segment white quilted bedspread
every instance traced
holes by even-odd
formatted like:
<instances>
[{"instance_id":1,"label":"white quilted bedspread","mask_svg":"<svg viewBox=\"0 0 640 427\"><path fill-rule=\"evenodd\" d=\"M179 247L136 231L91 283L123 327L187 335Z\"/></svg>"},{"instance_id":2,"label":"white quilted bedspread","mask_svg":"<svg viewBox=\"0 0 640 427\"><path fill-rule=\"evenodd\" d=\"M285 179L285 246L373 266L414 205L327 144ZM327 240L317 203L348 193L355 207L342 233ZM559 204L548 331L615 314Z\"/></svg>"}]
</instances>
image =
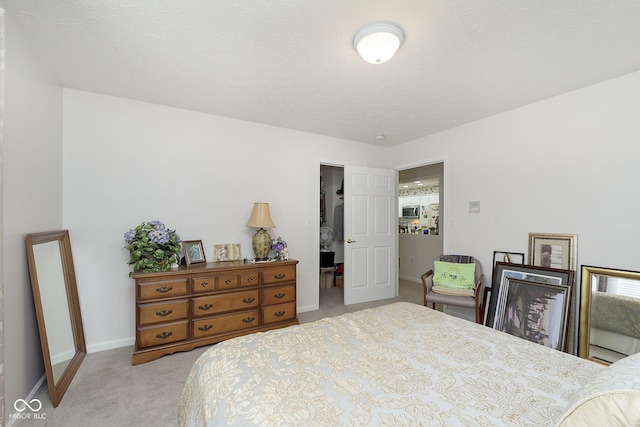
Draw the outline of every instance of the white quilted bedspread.
<instances>
[{"instance_id":1,"label":"white quilted bedspread","mask_svg":"<svg viewBox=\"0 0 640 427\"><path fill-rule=\"evenodd\" d=\"M603 368L591 362L411 303L398 303L296 326L232 339L214 346L203 354L194 365L185 385L178 410L179 426L255 425L270 426L500 426L554 425L566 410L569 402L581 385Z\"/></svg>"}]
</instances>

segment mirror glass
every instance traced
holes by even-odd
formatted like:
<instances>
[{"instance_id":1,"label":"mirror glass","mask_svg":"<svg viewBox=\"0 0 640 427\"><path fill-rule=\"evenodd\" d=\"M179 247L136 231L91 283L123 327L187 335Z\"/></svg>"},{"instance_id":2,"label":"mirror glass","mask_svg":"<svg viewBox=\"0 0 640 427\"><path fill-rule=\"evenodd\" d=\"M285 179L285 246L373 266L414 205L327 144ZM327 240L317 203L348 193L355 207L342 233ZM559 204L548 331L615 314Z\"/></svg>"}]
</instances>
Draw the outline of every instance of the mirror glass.
<instances>
[{"instance_id":1,"label":"mirror glass","mask_svg":"<svg viewBox=\"0 0 640 427\"><path fill-rule=\"evenodd\" d=\"M69 237L68 230L27 235L26 241L27 255L42 349L50 397L54 407L58 405L77 370L86 352Z\"/></svg>"},{"instance_id":2,"label":"mirror glass","mask_svg":"<svg viewBox=\"0 0 640 427\"><path fill-rule=\"evenodd\" d=\"M627 356L640 352L640 272L582 266L582 282L579 356L605 364L610 364Z\"/></svg>"}]
</instances>

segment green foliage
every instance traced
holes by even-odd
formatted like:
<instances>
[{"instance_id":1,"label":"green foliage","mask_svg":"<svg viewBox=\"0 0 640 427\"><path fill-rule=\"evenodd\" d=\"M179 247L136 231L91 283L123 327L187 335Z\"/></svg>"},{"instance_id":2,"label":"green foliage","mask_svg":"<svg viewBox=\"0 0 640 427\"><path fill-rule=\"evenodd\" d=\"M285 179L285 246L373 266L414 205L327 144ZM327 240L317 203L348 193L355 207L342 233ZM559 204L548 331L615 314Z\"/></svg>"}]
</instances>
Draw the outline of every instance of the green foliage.
<instances>
[{"instance_id":1,"label":"green foliage","mask_svg":"<svg viewBox=\"0 0 640 427\"><path fill-rule=\"evenodd\" d=\"M163 223L159 221L152 221L148 222L144 222L135 228L130 230L123 235L128 244L124 247L129 250L130 256L128 264L133 266L133 272L153 272L168 271L172 263L177 263L178 259L178 254L181 248L181 240L178 234L173 230L167 229Z\"/></svg>"}]
</instances>

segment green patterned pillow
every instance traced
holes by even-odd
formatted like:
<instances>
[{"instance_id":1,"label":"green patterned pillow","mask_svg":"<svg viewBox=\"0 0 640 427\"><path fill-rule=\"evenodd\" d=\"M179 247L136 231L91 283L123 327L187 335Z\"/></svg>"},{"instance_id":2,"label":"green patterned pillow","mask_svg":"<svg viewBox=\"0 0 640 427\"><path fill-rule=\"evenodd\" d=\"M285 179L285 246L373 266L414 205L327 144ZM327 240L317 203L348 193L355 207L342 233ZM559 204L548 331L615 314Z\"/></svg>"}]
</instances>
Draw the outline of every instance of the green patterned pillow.
<instances>
[{"instance_id":1,"label":"green patterned pillow","mask_svg":"<svg viewBox=\"0 0 640 427\"><path fill-rule=\"evenodd\" d=\"M463 289L475 289L475 263L453 263L438 261L434 261L434 276L433 281L434 285L452 288Z\"/></svg>"}]
</instances>

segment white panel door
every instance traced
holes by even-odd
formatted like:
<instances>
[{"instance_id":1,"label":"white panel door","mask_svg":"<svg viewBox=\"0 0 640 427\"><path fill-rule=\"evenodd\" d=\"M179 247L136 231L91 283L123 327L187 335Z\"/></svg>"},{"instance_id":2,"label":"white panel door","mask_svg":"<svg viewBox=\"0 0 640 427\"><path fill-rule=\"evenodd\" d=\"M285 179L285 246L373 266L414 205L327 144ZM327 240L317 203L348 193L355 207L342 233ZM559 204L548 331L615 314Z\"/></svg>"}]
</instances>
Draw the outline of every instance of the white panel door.
<instances>
[{"instance_id":1,"label":"white panel door","mask_svg":"<svg viewBox=\"0 0 640 427\"><path fill-rule=\"evenodd\" d=\"M397 296L397 258L396 239L397 235L396 200L396 176L393 170L380 169L351 166L344 167L344 232L345 242L344 301L345 305L391 298Z\"/></svg>"}]
</instances>

